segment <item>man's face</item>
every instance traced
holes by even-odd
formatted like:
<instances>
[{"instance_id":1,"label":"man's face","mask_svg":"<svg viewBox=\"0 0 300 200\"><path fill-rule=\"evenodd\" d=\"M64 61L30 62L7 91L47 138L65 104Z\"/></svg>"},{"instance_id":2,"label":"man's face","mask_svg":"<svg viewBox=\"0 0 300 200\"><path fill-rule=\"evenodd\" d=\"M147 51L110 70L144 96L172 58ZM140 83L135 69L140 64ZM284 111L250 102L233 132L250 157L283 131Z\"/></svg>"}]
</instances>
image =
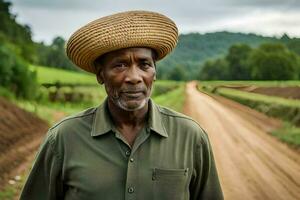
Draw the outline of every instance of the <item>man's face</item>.
<instances>
[{"instance_id":1,"label":"man's face","mask_svg":"<svg viewBox=\"0 0 300 200\"><path fill-rule=\"evenodd\" d=\"M151 94L152 84L155 79L156 72L155 67L155 62L153 58L153 53L151 49L145 48L128 48L115 51L108 53L101 57L101 69L97 75L98 81L104 83L105 87L109 100L115 105L124 110L129 111L133 111L138 110L142 108L147 104Z\"/></svg>"}]
</instances>

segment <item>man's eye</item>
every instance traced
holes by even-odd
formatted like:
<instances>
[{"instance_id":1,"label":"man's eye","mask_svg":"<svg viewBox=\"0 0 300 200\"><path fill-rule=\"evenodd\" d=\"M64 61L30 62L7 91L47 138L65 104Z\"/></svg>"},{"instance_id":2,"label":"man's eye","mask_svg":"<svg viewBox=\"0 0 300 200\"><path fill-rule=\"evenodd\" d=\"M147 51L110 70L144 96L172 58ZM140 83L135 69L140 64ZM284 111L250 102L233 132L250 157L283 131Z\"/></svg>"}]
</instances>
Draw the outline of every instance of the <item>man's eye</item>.
<instances>
[{"instance_id":1,"label":"man's eye","mask_svg":"<svg viewBox=\"0 0 300 200\"><path fill-rule=\"evenodd\" d=\"M113 66L116 68L122 68L127 66L123 63L118 63Z\"/></svg>"},{"instance_id":2,"label":"man's eye","mask_svg":"<svg viewBox=\"0 0 300 200\"><path fill-rule=\"evenodd\" d=\"M141 65L141 67L146 68L151 67L151 64L147 62L142 62Z\"/></svg>"}]
</instances>

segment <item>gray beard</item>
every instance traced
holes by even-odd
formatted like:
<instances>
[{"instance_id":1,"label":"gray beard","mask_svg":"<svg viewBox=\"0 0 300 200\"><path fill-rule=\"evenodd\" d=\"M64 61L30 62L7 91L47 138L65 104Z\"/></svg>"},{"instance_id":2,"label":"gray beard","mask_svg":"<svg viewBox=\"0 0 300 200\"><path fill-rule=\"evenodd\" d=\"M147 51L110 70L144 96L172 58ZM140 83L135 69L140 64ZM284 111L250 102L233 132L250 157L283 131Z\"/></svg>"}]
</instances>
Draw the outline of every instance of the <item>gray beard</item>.
<instances>
[{"instance_id":1,"label":"gray beard","mask_svg":"<svg viewBox=\"0 0 300 200\"><path fill-rule=\"evenodd\" d=\"M123 100L118 99L114 99L113 102L119 107L124 110L129 111L136 111L142 109L148 102L150 98L151 97L146 97L148 98L145 98L141 104L137 107L133 108L129 108L121 101Z\"/></svg>"}]
</instances>

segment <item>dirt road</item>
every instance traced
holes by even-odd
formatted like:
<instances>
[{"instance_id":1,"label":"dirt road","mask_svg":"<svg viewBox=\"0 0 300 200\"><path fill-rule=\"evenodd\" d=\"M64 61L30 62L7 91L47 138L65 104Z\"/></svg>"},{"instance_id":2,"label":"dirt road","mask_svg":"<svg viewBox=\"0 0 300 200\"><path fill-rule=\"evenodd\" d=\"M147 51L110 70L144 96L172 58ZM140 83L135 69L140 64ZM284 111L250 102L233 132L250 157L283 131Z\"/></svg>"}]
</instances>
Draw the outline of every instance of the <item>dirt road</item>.
<instances>
[{"instance_id":1,"label":"dirt road","mask_svg":"<svg viewBox=\"0 0 300 200\"><path fill-rule=\"evenodd\" d=\"M234 200L300 200L300 156L299 152L294 151L265 132L278 126L279 122L268 118L250 109L222 98L214 98L202 93L198 92L194 83L189 83L187 86L184 112L198 121L203 128L207 131L212 144L225 199Z\"/></svg>"}]
</instances>

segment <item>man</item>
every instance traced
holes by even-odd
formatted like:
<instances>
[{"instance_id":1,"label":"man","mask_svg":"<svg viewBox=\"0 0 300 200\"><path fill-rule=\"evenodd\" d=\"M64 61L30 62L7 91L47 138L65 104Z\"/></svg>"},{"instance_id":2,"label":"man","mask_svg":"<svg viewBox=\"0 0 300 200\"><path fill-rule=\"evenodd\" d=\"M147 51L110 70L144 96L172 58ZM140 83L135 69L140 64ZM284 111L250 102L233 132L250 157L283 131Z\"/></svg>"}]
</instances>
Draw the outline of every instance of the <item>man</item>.
<instances>
[{"instance_id":1,"label":"man","mask_svg":"<svg viewBox=\"0 0 300 200\"><path fill-rule=\"evenodd\" d=\"M31 172L25 185L21 196L21 200L53 200L57 199L74 200L78 199L83 200L154 200L223 199L212 152L206 133L202 130L198 124L188 117L157 105L150 98L152 85L156 78L156 68L155 63L171 52L176 45L178 36L176 24L168 18L158 13L143 11L131 11L113 15L96 20L83 27L73 34L69 40L66 49L69 58L78 66L85 70L96 74L98 82L104 85L108 96L104 103L97 108L92 108L63 120L50 129L45 140L40 149Z\"/></svg>"}]
</instances>

